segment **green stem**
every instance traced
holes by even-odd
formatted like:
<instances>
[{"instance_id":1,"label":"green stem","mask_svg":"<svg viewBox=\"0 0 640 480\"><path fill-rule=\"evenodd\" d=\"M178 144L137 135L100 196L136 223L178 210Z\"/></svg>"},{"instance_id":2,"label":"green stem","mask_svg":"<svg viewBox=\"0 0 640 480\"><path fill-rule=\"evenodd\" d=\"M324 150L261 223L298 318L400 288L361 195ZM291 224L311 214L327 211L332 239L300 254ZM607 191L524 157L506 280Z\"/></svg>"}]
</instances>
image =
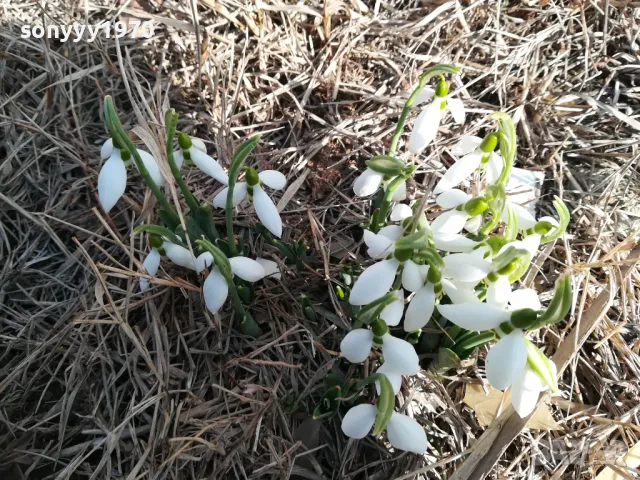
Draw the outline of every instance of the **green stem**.
<instances>
[{"instance_id":1,"label":"green stem","mask_svg":"<svg viewBox=\"0 0 640 480\"><path fill-rule=\"evenodd\" d=\"M200 205L186 184L176 163L173 153L173 140L176 132L178 117L174 109L169 109L165 115L166 143L166 152L170 168L174 178L180 189L190 210L194 215Z\"/></svg>"},{"instance_id":2,"label":"green stem","mask_svg":"<svg viewBox=\"0 0 640 480\"><path fill-rule=\"evenodd\" d=\"M383 197L378 213L376 224L371 226L374 233L378 233L386 224L386 218L390 208L394 191L400 186L400 184L410 178L413 172L397 177L389 183Z\"/></svg>"},{"instance_id":3,"label":"green stem","mask_svg":"<svg viewBox=\"0 0 640 480\"><path fill-rule=\"evenodd\" d=\"M395 154L399 140L402 134L409 112L413 105L414 101L430 79L436 76L441 76L446 73L455 75L459 72L459 68L449 65L438 65L425 71L420 77L418 87L413 92L405 103L404 107L402 111L395 131L390 144L388 155L393 157Z\"/></svg>"},{"instance_id":4,"label":"green stem","mask_svg":"<svg viewBox=\"0 0 640 480\"><path fill-rule=\"evenodd\" d=\"M164 195L149 173L135 146L125 131L115 111L112 96L106 96L104 100L105 119L113 139L127 150L132 156L141 175L156 198L163 209L165 209L174 223L179 224L180 220L177 214L170 203Z\"/></svg>"}]
</instances>

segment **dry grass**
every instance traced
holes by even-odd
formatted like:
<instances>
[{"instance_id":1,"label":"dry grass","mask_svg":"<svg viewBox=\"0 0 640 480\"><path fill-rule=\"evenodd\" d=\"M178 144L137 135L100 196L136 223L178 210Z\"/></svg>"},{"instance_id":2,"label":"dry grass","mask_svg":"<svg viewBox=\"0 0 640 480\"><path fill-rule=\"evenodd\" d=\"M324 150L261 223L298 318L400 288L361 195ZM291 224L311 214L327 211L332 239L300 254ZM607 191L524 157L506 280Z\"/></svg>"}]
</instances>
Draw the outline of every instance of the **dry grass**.
<instances>
[{"instance_id":1,"label":"dry grass","mask_svg":"<svg viewBox=\"0 0 640 480\"><path fill-rule=\"evenodd\" d=\"M374 1L197 1L198 37L190 3L135 1L120 5L52 2L0 4L0 285L0 471L2 478L309 478L446 478L462 467L466 478L591 478L638 441L639 382L638 270L629 254L639 225L638 122L638 4L621 1L440 2ZM437 62L455 63L464 69L458 85L472 114L463 131L449 123L442 128L442 141L422 158L412 196L421 197L450 158L446 151L453 135L486 129L488 113L503 109L517 117L520 142L518 166L544 171L547 179L540 206L543 213L551 213L549 198L559 193L573 212L570 234L539 256L537 283L547 289L563 269L573 270L579 290L571 319L537 337L551 355L564 346L568 366L561 379L562 396L550 399L562 432L524 431L521 425L492 441L495 457L475 464L470 449L483 432L472 411L461 402L466 384L479 381L483 363L451 374L441 383L423 375L405 383L398 403L428 428L432 446L427 459L390 452L374 438L350 443L340 432L338 419L318 425L308 418L323 389L323 376L333 367L347 368L334 353L349 321L333 293L341 263L361 260L358 223L366 218L368 202L352 198L350 186L361 162L387 145L405 93L423 69ZM316 253L308 272L286 271L282 282L267 281L259 287L252 311L265 332L257 342L238 334L226 313L212 318L201 308L198 279L166 264L150 295L138 293L136 271L145 250L143 238L129 236L133 226L153 219L153 200L133 174L125 197L108 218L98 210L95 187L99 165L98 145L107 137L100 113L102 94L113 94L128 129L138 124L133 104L154 132L163 107L169 104L181 114L180 128L204 138L221 162L247 134L261 132L263 141L252 161L284 171L292 186L281 203L287 239L305 239ZM122 17L153 18L157 35L150 41L120 40L120 59L113 39L67 42L19 39L21 26L39 19L49 23L93 23L112 18L122 6ZM316 324L303 319L297 300L302 292L310 296L321 314ZM212 198L216 188L204 176L192 171L187 179L203 198ZM245 237L259 255L279 258L274 250L248 229ZM589 308L607 287L615 294L599 313ZM253 217L240 215L240 224L250 225ZM628 479L639 473L618 468Z\"/></svg>"}]
</instances>

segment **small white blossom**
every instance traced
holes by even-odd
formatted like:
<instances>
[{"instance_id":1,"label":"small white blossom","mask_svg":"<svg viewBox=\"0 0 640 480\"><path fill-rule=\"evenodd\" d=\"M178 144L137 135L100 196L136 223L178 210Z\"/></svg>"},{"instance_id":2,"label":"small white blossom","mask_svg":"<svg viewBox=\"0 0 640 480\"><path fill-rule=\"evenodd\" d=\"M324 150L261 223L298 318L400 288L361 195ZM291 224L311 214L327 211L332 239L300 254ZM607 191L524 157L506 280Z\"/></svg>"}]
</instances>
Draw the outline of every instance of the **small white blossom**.
<instances>
[{"instance_id":1,"label":"small white blossom","mask_svg":"<svg viewBox=\"0 0 640 480\"><path fill-rule=\"evenodd\" d=\"M146 273L152 277L155 277L159 268L161 258L160 254L156 248L152 248L150 252L147 256L143 262L144 269L146 270ZM141 277L139 282L141 291L145 291L149 286L149 279Z\"/></svg>"},{"instance_id":2,"label":"small white blossom","mask_svg":"<svg viewBox=\"0 0 640 480\"><path fill-rule=\"evenodd\" d=\"M227 299L229 287L226 280L215 265L209 273L203 285L202 289L206 307L213 314L217 313ZM250 282L255 282L261 280L265 275L264 268L256 261L245 257L238 256L229 259L232 272L243 280Z\"/></svg>"},{"instance_id":3,"label":"small white blossom","mask_svg":"<svg viewBox=\"0 0 640 480\"><path fill-rule=\"evenodd\" d=\"M410 343L386 333L382 337L382 351L388 371L403 375L412 375L416 374L420 371L419 360L414 348ZM371 330L361 328L352 330L343 339L340 345L340 349L345 358L352 363L362 363L368 356L373 346L374 334Z\"/></svg>"}]
</instances>

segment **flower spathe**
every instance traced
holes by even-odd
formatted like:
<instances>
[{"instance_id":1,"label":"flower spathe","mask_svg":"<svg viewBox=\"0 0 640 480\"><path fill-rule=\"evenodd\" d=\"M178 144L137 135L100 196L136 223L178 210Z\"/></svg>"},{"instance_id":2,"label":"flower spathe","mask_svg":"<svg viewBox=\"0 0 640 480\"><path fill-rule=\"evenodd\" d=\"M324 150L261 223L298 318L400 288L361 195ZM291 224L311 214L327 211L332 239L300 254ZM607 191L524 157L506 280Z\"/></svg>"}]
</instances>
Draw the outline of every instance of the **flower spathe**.
<instances>
[{"instance_id":1,"label":"flower spathe","mask_svg":"<svg viewBox=\"0 0 640 480\"><path fill-rule=\"evenodd\" d=\"M393 412L386 428L388 440L394 448L420 454L426 452L428 445L427 437L425 432L418 422L408 416ZM343 433L351 438L358 439L364 438L371 430L375 422L377 410L375 406L370 404L362 404L351 408L344 417L341 426Z\"/></svg>"},{"instance_id":2,"label":"flower spathe","mask_svg":"<svg viewBox=\"0 0 640 480\"><path fill-rule=\"evenodd\" d=\"M274 190L282 190L286 185L286 177L280 172L273 170L266 170L258 173L259 183L250 186L247 182L237 182L234 187L232 201L234 207L240 204L246 199L248 195L252 198L255 210L258 217L265 227L274 235L280 239L282 235L282 221L279 213L274 203L261 186L265 185ZM219 192L213 199L213 206L217 208L225 208L228 194L228 186Z\"/></svg>"},{"instance_id":3,"label":"flower spathe","mask_svg":"<svg viewBox=\"0 0 640 480\"><path fill-rule=\"evenodd\" d=\"M228 296L229 286L226 279L215 265L209 273L203 285L203 295L207 309L213 314L217 313L223 305ZM258 261L243 257L230 257L229 262L233 273L242 279L249 282L255 282L261 280L265 275L265 271Z\"/></svg>"}]
</instances>

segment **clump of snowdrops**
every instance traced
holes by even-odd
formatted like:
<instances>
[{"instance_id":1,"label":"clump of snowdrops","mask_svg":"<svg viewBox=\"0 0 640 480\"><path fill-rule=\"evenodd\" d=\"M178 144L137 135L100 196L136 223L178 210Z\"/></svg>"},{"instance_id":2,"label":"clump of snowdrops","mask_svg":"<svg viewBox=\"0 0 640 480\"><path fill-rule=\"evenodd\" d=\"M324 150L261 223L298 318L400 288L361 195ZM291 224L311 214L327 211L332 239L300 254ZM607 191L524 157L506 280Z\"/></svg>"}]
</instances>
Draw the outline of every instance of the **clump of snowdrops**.
<instances>
[{"instance_id":1,"label":"clump of snowdrops","mask_svg":"<svg viewBox=\"0 0 640 480\"><path fill-rule=\"evenodd\" d=\"M528 337L529 333L562 320L571 308L572 290L569 274L559 276L551 302L544 308L535 289L517 287L541 245L557 240L566 230L570 214L560 199L553 201L558 217L535 218L524 206L510 202L505 188L516 156L516 134L510 117L502 112L492 115L497 128L482 137L462 136L450 152L458 158L437 182L433 194L442 211L430 222L425 215L426 198L407 202L406 183L415 173L414 159L435 140L441 120L449 111L456 123L464 123L465 113L463 103L451 94L445 75L457 75L458 68L442 64L425 72L405 104L387 154L376 156L366 162L367 168L354 183L354 193L360 197L374 196L372 215L362 237L372 262L353 282L351 274L344 274L345 288L338 292L350 304L354 328L341 340L341 355L352 364L367 362L377 371L363 380L345 379L334 371L327 379L328 389L313 413L316 418L330 418L351 405L342 418L342 430L349 438L362 439L372 431L376 437L386 430L388 441L394 448L423 454L429 446L425 430L414 418L395 412L395 399L404 378L422 373L418 352L433 352L428 371L436 377L459 365L481 346L488 347L485 364L487 382L499 390L511 389L512 404L523 418L532 412L542 391L549 389L557 393L556 366ZM403 155L397 152L409 111L420 107ZM372 404L367 389L374 384L377 398ZM428 84L434 77L437 81L434 90ZM423 333L423 329L444 334Z\"/></svg>"},{"instance_id":2,"label":"clump of snowdrops","mask_svg":"<svg viewBox=\"0 0 640 480\"><path fill-rule=\"evenodd\" d=\"M157 200L159 224L145 224L135 228L134 233L147 233L149 252L143 262L144 269L141 273L140 288L143 292L148 289L158 271L163 257L174 264L196 272L203 278L202 295L207 309L213 314L219 312L230 295L235 318L244 334L258 337L262 330L244 306L253 299L253 284L267 277L280 278L278 263L267 259L250 259L248 248L242 241L242 236L235 236L233 218L237 206L248 201L252 203L259 221L258 228L268 241L282 252L290 263L298 263L305 254L305 246L295 242L290 246L282 242L282 222L277 209L269 195L269 190L282 190L286 184L286 176L274 170L257 171L246 165L247 159L260 140L258 136L251 137L240 145L231 158L228 172L213 158L207 154L204 142L177 130L178 117L173 108L167 111L165 117L165 133L166 163L161 163L149 153L136 147L125 131L116 113L111 97L106 97L104 104L105 120L111 136L102 146L101 155L105 161L98 176L98 195L104 210L108 213L123 195L126 189L128 168L136 168ZM197 168L209 176L223 188L213 197L212 205L198 200L183 178L182 170L189 167ZM167 197L167 178L173 178L189 210L180 217ZM213 220L212 207L225 209L226 238L219 233Z\"/></svg>"}]
</instances>

